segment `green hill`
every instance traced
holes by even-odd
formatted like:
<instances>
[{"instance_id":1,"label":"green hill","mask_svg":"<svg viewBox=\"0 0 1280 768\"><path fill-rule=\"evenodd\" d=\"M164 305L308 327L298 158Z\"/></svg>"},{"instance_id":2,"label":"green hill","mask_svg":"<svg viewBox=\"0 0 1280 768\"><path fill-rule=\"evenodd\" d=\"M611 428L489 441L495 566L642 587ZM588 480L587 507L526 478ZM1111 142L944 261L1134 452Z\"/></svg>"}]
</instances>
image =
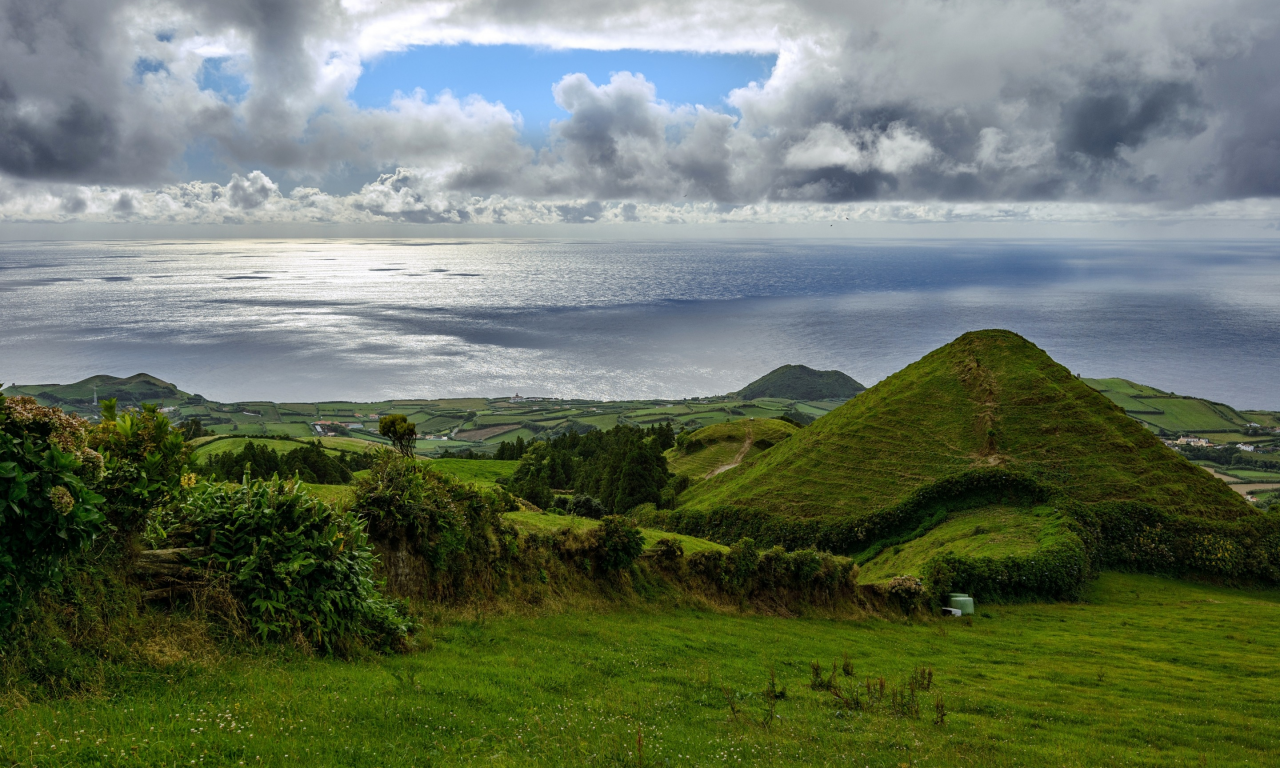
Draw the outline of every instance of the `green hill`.
<instances>
[{"instance_id":1,"label":"green hill","mask_svg":"<svg viewBox=\"0 0 1280 768\"><path fill-rule=\"evenodd\" d=\"M708 426L682 437L678 446L667 451L668 469L677 475L686 475L693 480L700 480L756 456L800 430L795 425L776 419L747 419Z\"/></svg>"},{"instance_id":2,"label":"green hill","mask_svg":"<svg viewBox=\"0 0 1280 768\"><path fill-rule=\"evenodd\" d=\"M835 370L819 371L803 365L783 365L731 395L747 401L759 398L779 398L791 400L847 400L864 391L865 387L844 373Z\"/></svg>"},{"instance_id":3,"label":"green hill","mask_svg":"<svg viewBox=\"0 0 1280 768\"><path fill-rule=\"evenodd\" d=\"M1215 569L1195 561L1212 536L1236 537L1247 547L1258 513L1228 487L1188 461L1030 342L1009 331L970 332L895 374L768 451L690 488L678 500L678 510L649 512L647 523L728 543L747 535L762 545L813 546L859 557L873 574L885 552L909 556L898 572L928 574L937 555L955 555L969 562L1002 563L1001 568L1048 567L1047 541L1074 575L1039 574L1048 581L1028 591L1061 596L1073 593L1092 563L1126 561L1134 567ZM918 557L911 559L908 544L957 516L985 510L1005 520L1012 508L1029 513L1046 505L1055 511L1027 524L1020 536L1040 543L1040 555L1029 557L995 548L977 558L965 553L986 548L960 539L982 536L990 526L976 518L968 523L970 536L951 530L945 549L916 546ZM1280 536L1271 535L1261 571L1279 578ZM1072 518L1065 534L1061 512Z\"/></svg>"},{"instance_id":4,"label":"green hill","mask_svg":"<svg viewBox=\"0 0 1280 768\"><path fill-rule=\"evenodd\" d=\"M1079 501L1126 500L1152 503L1177 512L1229 518L1248 512L1238 495L1163 445L1157 438L1025 339L1003 330L969 333L886 379L767 454L694 489L680 502L693 509L725 505L794 517L861 516L903 499L913 490L968 470L991 467L1015 470L1055 485Z\"/></svg>"},{"instance_id":5,"label":"green hill","mask_svg":"<svg viewBox=\"0 0 1280 768\"><path fill-rule=\"evenodd\" d=\"M175 385L145 373L139 373L125 378L103 375L96 375L71 384L26 385L9 387L4 390L5 395L28 395L47 405L88 405L94 403L95 395L98 400L114 398L122 405L139 405L145 402L175 405L190 398L189 394L181 391Z\"/></svg>"}]
</instances>

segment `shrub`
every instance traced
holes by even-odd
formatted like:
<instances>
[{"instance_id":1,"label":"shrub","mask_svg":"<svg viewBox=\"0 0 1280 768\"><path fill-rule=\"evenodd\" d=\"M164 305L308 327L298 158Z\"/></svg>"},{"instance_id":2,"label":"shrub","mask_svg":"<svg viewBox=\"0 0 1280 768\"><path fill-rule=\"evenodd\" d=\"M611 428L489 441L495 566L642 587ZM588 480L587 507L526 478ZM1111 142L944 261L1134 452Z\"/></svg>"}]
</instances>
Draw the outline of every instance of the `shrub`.
<instances>
[{"instance_id":1,"label":"shrub","mask_svg":"<svg viewBox=\"0 0 1280 768\"><path fill-rule=\"evenodd\" d=\"M567 505L567 510L570 514L591 519L601 519L607 515L607 511L603 504L594 498L584 494L575 494Z\"/></svg>"},{"instance_id":2,"label":"shrub","mask_svg":"<svg viewBox=\"0 0 1280 768\"><path fill-rule=\"evenodd\" d=\"M7 398L0 394L0 631L6 630L37 590L60 579L62 558L89 543L100 531L105 520L99 508L103 498L90 489L100 478L103 465L102 457L87 447L86 422L55 408L41 407L30 397Z\"/></svg>"},{"instance_id":3,"label":"shrub","mask_svg":"<svg viewBox=\"0 0 1280 768\"><path fill-rule=\"evenodd\" d=\"M102 400L102 421L89 435L88 444L102 454L105 464L104 478L98 489L105 498L104 510L108 522L125 538L144 528L151 511L174 500L178 492L185 463L186 446L181 434L154 405L144 405L143 410L117 414L115 399Z\"/></svg>"},{"instance_id":4,"label":"shrub","mask_svg":"<svg viewBox=\"0 0 1280 768\"><path fill-rule=\"evenodd\" d=\"M917 577L909 575L901 575L895 577L888 582L886 589L888 596L895 600L901 609L905 612L910 612L918 606L925 593L925 588L921 580Z\"/></svg>"},{"instance_id":5,"label":"shrub","mask_svg":"<svg viewBox=\"0 0 1280 768\"><path fill-rule=\"evenodd\" d=\"M198 541L207 545L207 553L196 559L210 571L224 576L232 593L240 600L253 631L264 640L301 639L327 653L345 653L359 646L386 648L401 645L411 626L399 608L379 594L374 583L374 556L361 521L352 514L335 509L305 492L295 483L274 479L234 486L202 484L183 502L181 515Z\"/></svg>"},{"instance_id":6,"label":"shrub","mask_svg":"<svg viewBox=\"0 0 1280 768\"><path fill-rule=\"evenodd\" d=\"M633 563L644 551L644 537L634 523L620 516L610 515L602 518L601 525L593 529L590 534L597 567L601 572L610 573L629 569Z\"/></svg>"},{"instance_id":7,"label":"shrub","mask_svg":"<svg viewBox=\"0 0 1280 768\"><path fill-rule=\"evenodd\" d=\"M652 554L655 561L659 566L667 570L679 570L684 560L684 549L682 543L676 538L661 538L655 544L652 550Z\"/></svg>"},{"instance_id":8,"label":"shrub","mask_svg":"<svg viewBox=\"0 0 1280 768\"><path fill-rule=\"evenodd\" d=\"M1025 555L1013 555L999 558L969 557L948 553L936 556L926 563L923 569L929 592L937 599L953 591L961 591L973 595L976 599L999 602L1030 599L1071 600L1079 597L1090 570L1087 552L1082 545L1074 541L1065 541Z\"/></svg>"},{"instance_id":9,"label":"shrub","mask_svg":"<svg viewBox=\"0 0 1280 768\"><path fill-rule=\"evenodd\" d=\"M515 553L516 539L514 530L502 519L502 513L517 508L514 499L504 491L483 491L440 474L414 459L403 458L385 450L367 476L356 480L353 511L367 522L373 542L399 557L406 553L420 559L423 569L398 574L396 588L408 594L423 592L432 597L449 597L481 582L491 588L493 579L501 575ZM419 585L406 583L417 578Z\"/></svg>"}]
</instances>

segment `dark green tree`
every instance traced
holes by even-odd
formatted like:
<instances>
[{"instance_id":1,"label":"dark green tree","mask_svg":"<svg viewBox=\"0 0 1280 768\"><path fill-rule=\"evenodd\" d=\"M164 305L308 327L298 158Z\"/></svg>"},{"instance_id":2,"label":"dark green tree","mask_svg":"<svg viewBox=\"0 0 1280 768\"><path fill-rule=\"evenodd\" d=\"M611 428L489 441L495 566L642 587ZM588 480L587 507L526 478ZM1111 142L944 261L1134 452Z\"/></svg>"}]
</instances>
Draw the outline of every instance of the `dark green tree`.
<instances>
[{"instance_id":1,"label":"dark green tree","mask_svg":"<svg viewBox=\"0 0 1280 768\"><path fill-rule=\"evenodd\" d=\"M379 433L390 440L395 450L407 457L412 457L417 435L415 423L409 422L404 414L392 414L380 417L379 422Z\"/></svg>"}]
</instances>

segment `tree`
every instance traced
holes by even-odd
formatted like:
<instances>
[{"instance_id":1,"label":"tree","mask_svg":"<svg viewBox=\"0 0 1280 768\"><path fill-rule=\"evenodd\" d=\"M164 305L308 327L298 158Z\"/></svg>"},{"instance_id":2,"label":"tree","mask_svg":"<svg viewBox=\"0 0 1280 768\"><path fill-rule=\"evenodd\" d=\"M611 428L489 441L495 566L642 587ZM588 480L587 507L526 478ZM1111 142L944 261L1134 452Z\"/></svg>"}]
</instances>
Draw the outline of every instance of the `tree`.
<instances>
[{"instance_id":1,"label":"tree","mask_svg":"<svg viewBox=\"0 0 1280 768\"><path fill-rule=\"evenodd\" d=\"M379 433L390 440L393 446L398 452L407 457L412 457L417 435L415 423L409 422L404 414L392 414L380 417L379 422Z\"/></svg>"}]
</instances>

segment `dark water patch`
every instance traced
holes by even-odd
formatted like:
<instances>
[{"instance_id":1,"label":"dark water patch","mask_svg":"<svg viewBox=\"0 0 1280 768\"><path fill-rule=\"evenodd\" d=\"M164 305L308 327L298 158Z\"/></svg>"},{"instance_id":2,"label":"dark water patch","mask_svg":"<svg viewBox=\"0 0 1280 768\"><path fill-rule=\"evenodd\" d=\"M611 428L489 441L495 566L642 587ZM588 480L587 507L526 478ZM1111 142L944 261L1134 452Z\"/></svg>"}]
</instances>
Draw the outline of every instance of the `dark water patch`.
<instances>
[{"instance_id":1,"label":"dark water patch","mask_svg":"<svg viewBox=\"0 0 1280 768\"><path fill-rule=\"evenodd\" d=\"M22 280L16 280L0 281L0 292L4 292L13 291L28 287L40 287L54 284L79 282L79 278L72 278L53 277L49 278L34 278Z\"/></svg>"},{"instance_id":2,"label":"dark water patch","mask_svg":"<svg viewBox=\"0 0 1280 768\"><path fill-rule=\"evenodd\" d=\"M110 276L106 277L94 278L97 280L105 282L126 282L131 281L135 278L128 276Z\"/></svg>"},{"instance_id":3,"label":"dark water patch","mask_svg":"<svg viewBox=\"0 0 1280 768\"><path fill-rule=\"evenodd\" d=\"M271 277L259 275L241 275L237 276L232 276L222 277L223 280L268 280L272 279Z\"/></svg>"}]
</instances>

